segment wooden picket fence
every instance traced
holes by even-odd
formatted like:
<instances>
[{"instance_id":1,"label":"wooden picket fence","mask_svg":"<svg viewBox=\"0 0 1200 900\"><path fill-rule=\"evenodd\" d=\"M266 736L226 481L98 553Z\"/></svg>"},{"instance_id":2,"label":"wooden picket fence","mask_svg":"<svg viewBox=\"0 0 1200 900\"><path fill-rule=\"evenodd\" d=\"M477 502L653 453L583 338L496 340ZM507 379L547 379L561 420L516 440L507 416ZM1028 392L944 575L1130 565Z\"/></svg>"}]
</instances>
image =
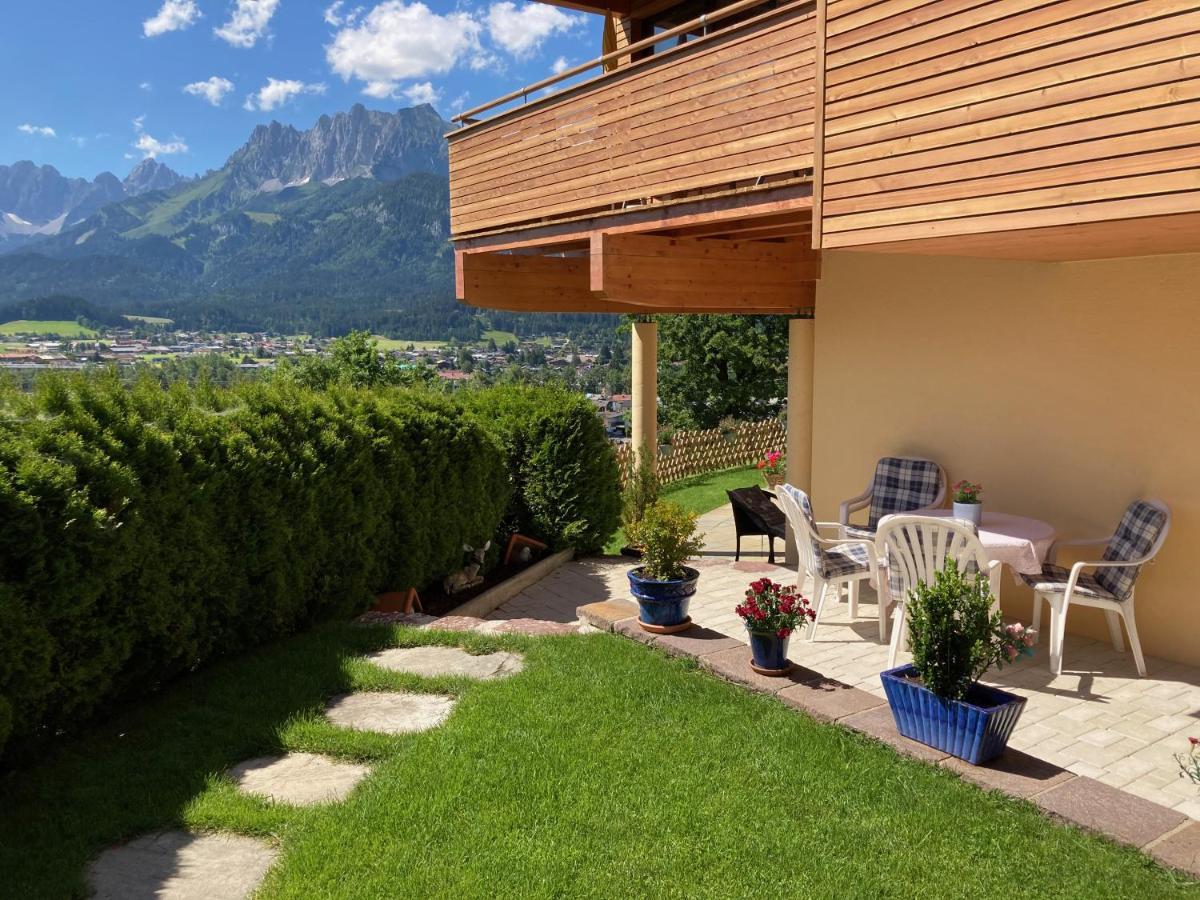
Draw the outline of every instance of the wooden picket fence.
<instances>
[{"instance_id":1,"label":"wooden picket fence","mask_svg":"<svg viewBox=\"0 0 1200 900\"><path fill-rule=\"evenodd\" d=\"M718 429L674 432L670 446L658 450L657 469L661 483L665 484L692 476L756 463L771 451L782 451L787 443L784 424L775 418L758 422L741 423L729 432ZM627 482L634 470L634 455L631 443L622 443L615 447L623 485Z\"/></svg>"}]
</instances>

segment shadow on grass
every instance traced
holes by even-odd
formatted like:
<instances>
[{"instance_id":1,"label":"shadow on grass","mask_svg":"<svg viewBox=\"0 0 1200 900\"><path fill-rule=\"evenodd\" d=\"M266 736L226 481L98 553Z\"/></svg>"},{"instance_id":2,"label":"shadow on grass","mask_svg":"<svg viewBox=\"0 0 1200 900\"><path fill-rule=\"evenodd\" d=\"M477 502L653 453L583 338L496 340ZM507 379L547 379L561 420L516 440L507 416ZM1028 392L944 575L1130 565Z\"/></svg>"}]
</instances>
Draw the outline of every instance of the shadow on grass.
<instances>
[{"instance_id":1,"label":"shadow on grass","mask_svg":"<svg viewBox=\"0 0 1200 900\"><path fill-rule=\"evenodd\" d=\"M249 833L274 834L289 812L256 798L239 795L223 773L247 758L298 748L358 759L384 758L403 745L404 738L335 729L320 717L328 697L345 691L400 689L458 694L466 687L459 679L422 679L377 669L355 658L388 646L423 643L489 644L460 636L410 630L337 624L294 637L180 679L158 695L144 699L50 751L41 762L6 773L0 783L0 894L21 898L85 896L84 872L89 859L105 848L147 832L179 827L211 818L231 818Z\"/></svg>"}]
</instances>

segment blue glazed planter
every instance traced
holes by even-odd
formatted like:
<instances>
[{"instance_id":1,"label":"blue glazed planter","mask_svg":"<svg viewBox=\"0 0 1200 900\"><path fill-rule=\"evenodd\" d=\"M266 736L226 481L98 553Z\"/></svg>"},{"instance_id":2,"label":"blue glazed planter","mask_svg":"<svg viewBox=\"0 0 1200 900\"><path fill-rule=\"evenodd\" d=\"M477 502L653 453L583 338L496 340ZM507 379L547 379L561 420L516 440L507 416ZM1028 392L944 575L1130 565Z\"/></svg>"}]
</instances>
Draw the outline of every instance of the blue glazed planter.
<instances>
[{"instance_id":1,"label":"blue glazed planter","mask_svg":"<svg viewBox=\"0 0 1200 900\"><path fill-rule=\"evenodd\" d=\"M975 765L994 759L1004 751L1026 704L1026 699L995 688L976 684L964 701L943 700L919 683L907 677L917 674L915 667L910 664L882 672L880 677L899 732L904 736L933 747Z\"/></svg>"},{"instance_id":2,"label":"blue glazed planter","mask_svg":"<svg viewBox=\"0 0 1200 900\"><path fill-rule=\"evenodd\" d=\"M747 628L752 656L753 663L761 669L770 670L783 670L789 668L790 664L788 660L788 648L790 637L780 638L773 632L755 631Z\"/></svg>"},{"instance_id":3,"label":"blue glazed planter","mask_svg":"<svg viewBox=\"0 0 1200 900\"><path fill-rule=\"evenodd\" d=\"M695 569L684 567L686 578L676 580L662 581L640 577L641 567L629 570L628 575L632 594L639 604L639 617L643 624L668 627L681 624L687 619L690 601L696 590L700 573Z\"/></svg>"}]
</instances>

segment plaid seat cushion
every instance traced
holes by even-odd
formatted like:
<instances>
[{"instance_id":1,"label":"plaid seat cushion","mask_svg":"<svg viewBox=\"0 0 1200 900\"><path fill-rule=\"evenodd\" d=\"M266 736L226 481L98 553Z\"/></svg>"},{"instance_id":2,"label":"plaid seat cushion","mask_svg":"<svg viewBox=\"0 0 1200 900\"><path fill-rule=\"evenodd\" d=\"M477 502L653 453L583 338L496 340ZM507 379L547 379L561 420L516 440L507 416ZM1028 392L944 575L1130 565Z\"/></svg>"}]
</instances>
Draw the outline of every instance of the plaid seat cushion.
<instances>
[{"instance_id":1,"label":"plaid seat cushion","mask_svg":"<svg viewBox=\"0 0 1200 900\"><path fill-rule=\"evenodd\" d=\"M1022 580L1035 591L1047 593L1064 593L1070 576L1070 569L1051 564L1044 564L1042 572L1036 575L1021 574ZM1093 574L1086 572L1081 573L1074 593L1093 598L1113 600L1122 599L1115 596L1097 580Z\"/></svg>"},{"instance_id":2,"label":"plaid seat cushion","mask_svg":"<svg viewBox=\"0 0 1200 900\"><path fill-rule=\"evenodd\" d=\"M848 544L841 546L824 550L822 556L823 568L822 577L827 580L836 579L850 575L864 573L869 571L868 552L864 546L857 544Z\"/></svg>"},{"instance_id":3,"label":"plaid seat cushion","mask_svg":"<svg viewBox=\"0 0 1200 900\"><path fill-rule=\"evenodd\" d=\"M879 521L886 515L908 512L930 506L936 498L942 483L942 477L938 465L930 460L887 457L878 461L873 480L868 529L872 533L877 530Z\"/></svg>"},{"instance_id":4,"label":"plaid seat cushion","mask_svg":"<svg viewBox=\"0 0 1200 900\"><path fill-rule=\"evenodd\" d=\"M1104 560L1132 560L1147 556L1166 524L1168 515L1161 509L1145 501L1135 501L1127 508L1113 537L1102 556ZM1095 581L1117 599L1125 600L1131 595L1141 566L1123 567L1102 567L1095 570Z\"/></svg>"},{"instance_id":5,"label":"plaid seat cushion","mask_svg":"<svg viewBox=\"0 0 1200 900\"><path fill-rule=\"evenodd\" d=\"M867 540L873 541L875 538L875 531L863 527L851 525L847 525L844 529L845 534L847 538Z\"/></svg>"}]
</instances>

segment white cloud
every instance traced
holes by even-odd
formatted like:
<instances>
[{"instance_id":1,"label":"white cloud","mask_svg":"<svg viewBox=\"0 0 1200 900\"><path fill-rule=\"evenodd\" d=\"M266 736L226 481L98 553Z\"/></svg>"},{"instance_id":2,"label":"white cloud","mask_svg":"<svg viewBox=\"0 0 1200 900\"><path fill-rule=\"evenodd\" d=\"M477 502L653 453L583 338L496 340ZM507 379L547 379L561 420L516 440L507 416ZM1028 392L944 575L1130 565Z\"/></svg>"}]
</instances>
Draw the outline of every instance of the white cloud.
<instances>
[{"instance_id":1,"label":"white cloud","mask_svg":"<svg viewBox=\"0 0 1200 900\"><path fill-rule=\"evenodd\" d=\"M213 76L206 80L190 83L184 87L183 91L194 96L200 96L213 106L219 106L223 98L234 89L234 84L227 79L217 76Z\"/></svg>"},{"instance_id":2,"label":"white cloud","mask_svg":"<svg viewBox=\"0 0 1200 900\"><path fill-rule=\"evenodd\" d=\"M146 92L150 92L153 90L153 86L151 82L146 81L139 84L139 89Z\"/></svg>"},{"instance_id":3,"label":"white cloud","mask_svg":"<svg viewBox=\"0 0 1200 900\"><path fill-rule=\"evenodd\" d=\"M297 80L281 80L269 77L267 83L257 93L248 95L244 104L244 109L253 110L270 111L288 102L295 97L302 94L324 94L327 86L322 83L311 83L307 84Z\"/></svg>"},{"instance_id":4,"label":"white cloud","mask_svg":"<svg viewBox=\"0 0 1200 900\"><path fill-rule=\"evenodd\" d=\"M17 126L18 131L25 134L30 135L53 138L57 136L55 129L49 126L39 126L27 123Z\"/></svg>"},{"instance_id":5,"label":"white cloud","mask_svg":"<svg viewBox=\"0 0 1200 900\"><path fill-rule=\"evenodd\" d=\"M470 97L469 91L464 91L453 99L449 104L451 111L456 112L461 111L466 105Z\"/></svg>"},{"instance_id":6,"label":"white cloud","mask_svg":"<svg viewBox=\"0 0 1200 900\"><path fill-rule=\"evenodd\" d=\"M435 104L441 95L440 91L436 90L430 82L426 82L418 83L412 85L401 92L405 98L415 105L424 104Z\"/></svg>"},{"instance_id":7,"label":"white cloud","mask_svg":"<svg viewBox=\"0 0 1200 900\"><path fill-rule=\"evenodd\" d=\"M162 155L169 155L183 153L187 153L189 148L185 142L177 137L173 137L172 141L164 142L160 141L146 133L141 133L134 145L146 157L152 158Z\"/></svg>"},{"instance_id":8,"label":"white cloud","mask_svg":"<svg viewBox=\"0 0 1200 900\"><path fill-rule=\"evenodd\" d=\"M131 121L138 138L133 146L142 153L144 157L152 158L161 155L169 155L187 153L189 149L184 140L177 135L173 135L170 141L161 141L153 137L144 131L145 113Z\"/></svg>"},{"instance_id":9,"label":"white cloud","mask_svg":"<svg viewBox=\"0 0 1200 900\"><path fill-rule=\"evenodd\" d=\"M518 7L512 0L503 0L490 5L486 18L489 33L493 41L515 57L527 57L539 48L546 38L556 34L570 31L582 24L584 18L543 3L527 2Z\"/></svg>"},{"instance_id":10,"label":"white cloud","mask_svg":"<svg viewBox=\"0 0 1200 900\"><path fill-rule=\"evenodd\" d=\"M79 148L84 148L89 143L89 139L85 136L70 136L68 139Z\"/></svg>"},{"instance_id":11,"label":"white cloud","mask_svg":"<svg viewBox=\"0 0 1200 900\"><path fill-rule=\"evenodd\" d=\"M559 74L566 70L570 65L567 59L560 55L552 64L551 69L554 74Z\"/></svg>"},{"instance_id":12,"label":"white cloud","mask_svg":"<svg viewBox=\"0 0 1200 900\"><path fill-rule=\"evenodd\" d=\"M338 27L353 25L364 11L364 7L358 6L345 12L341 12L346 0L337 0L324 11L323 17L325 22L331 26Z\"/></svg>"},{"instance_id":13,"label":"white cloud","mask_svg":"<svg viewBox=\"0 0 1200 900\"><path fill-rule=\"evenodd\" d=\"M479 37L484 27L468 12L453 12L443 16L433 12L422 2L405 3L401 0L385 0L350 26L343 27L326 48L326 57L333 71L345 80L356 78L366 83L364 93L381 99L396 93L399 81L447 72L465 58L474 57L480 53Z\"/></svg>"},{"instance_id":14,"label":"white cloud","mask_svg":"<svg viewBox=\"0 0 1200 900\"><path fill-rule=\"evenodd\" d=\"M265 34L270 20L279 6L279 0L235 0L235 5L231 12L229 21L213 31L217 36L233 46L245 48L253 47L258 40Z\"/></svg>"},{"instance_id":15,"label":"white cloud","mask_svg":"<svg viewBox=\"0 0 1200 900\"><path fill-rule=\"evenodd\" d=\"M143 32L145 37L155 37L168 32L186 29L202 18L202 14L194 0L164 0L162 6L157 14L143 22Z\"/></svg>"}]
</instances>

